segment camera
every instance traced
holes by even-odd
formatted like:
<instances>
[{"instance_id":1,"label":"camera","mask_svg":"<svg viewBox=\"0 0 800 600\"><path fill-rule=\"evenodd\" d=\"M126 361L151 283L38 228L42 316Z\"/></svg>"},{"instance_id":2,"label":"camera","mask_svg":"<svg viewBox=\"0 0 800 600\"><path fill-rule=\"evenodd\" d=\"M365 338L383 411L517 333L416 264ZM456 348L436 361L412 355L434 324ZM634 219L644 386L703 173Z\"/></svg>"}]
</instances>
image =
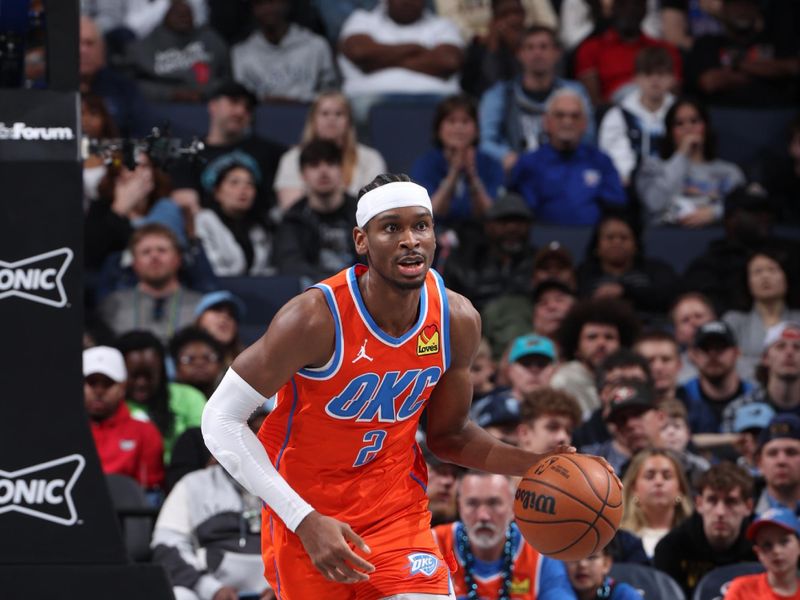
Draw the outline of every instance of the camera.
<instances>
[{"instance_id":1,"label":"camera","mask_svg":"<svg viewBox=\"0 0 800 600\"><path fill-rule=\"evenodd\" d=\"M131 170L135 169L137 162L137 157L142 154L147 155L153 166L163 169L173 161L180 158L187 158L191 161L200 159L200 154L204 148L204 143L199 139L195 137L185 146L182 139L170 137L169 124L162 127L155 126L148 135L143 138L125 138L97 140L84 137L82 141L82 156L85 160L89 155L97 155L103 157L108 163L119 159L126 168Z\"/></svg>"}]
</instances>

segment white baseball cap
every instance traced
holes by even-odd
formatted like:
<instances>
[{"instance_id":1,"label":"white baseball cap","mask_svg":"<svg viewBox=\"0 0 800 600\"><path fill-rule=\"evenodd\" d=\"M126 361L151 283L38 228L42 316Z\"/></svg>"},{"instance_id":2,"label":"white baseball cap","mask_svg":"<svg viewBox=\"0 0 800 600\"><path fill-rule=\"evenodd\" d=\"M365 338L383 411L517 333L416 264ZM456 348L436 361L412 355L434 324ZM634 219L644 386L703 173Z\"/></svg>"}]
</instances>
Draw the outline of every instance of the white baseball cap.
<instances>
[{"instance_id":1,"label":"white baseball cap","mask_svg":"<svg viewBox=\"0 0 800 600\"><path fill-rule=\"evenodd\" d=\"M764 342L764 350L766 350L781 339L795 340L800 338L800 323L792 321L783 321L769 328L767 331Z\"/></svg>"},{"instance_id":2,"label":"white baseball cap","mask_svg":"<svg viewBox=\"0 0 800 600\"><path fill-rule=\"evenodd\" d=\"M84 350L83 355L83 373L84 377L94 374L102 374L119 383L123 382L127 380L127 372L123 355L120 351L114 348L106 346L97 346Z\"/></svg>"}]
</instances>

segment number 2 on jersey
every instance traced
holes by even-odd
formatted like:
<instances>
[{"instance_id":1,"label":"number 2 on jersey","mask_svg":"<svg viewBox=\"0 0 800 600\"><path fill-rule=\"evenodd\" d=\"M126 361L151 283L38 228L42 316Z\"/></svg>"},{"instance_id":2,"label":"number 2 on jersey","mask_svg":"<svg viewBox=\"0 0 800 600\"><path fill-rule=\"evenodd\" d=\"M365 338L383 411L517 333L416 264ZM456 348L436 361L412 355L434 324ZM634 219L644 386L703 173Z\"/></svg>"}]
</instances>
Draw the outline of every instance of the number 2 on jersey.
<instances>
[{"instance_id":1,"label":"number 2 on jersey","mask_svg":"<svg viewBox=\"0 0 800 600\"><path fill-rule=\"evenodd\" d=\"M360 467L374 460L378 453L382 448L386 435L386 430L373 430L368 432L363 436L363 440L367 445L360 450L352 467Z\"/></svg>"}]
</instances>

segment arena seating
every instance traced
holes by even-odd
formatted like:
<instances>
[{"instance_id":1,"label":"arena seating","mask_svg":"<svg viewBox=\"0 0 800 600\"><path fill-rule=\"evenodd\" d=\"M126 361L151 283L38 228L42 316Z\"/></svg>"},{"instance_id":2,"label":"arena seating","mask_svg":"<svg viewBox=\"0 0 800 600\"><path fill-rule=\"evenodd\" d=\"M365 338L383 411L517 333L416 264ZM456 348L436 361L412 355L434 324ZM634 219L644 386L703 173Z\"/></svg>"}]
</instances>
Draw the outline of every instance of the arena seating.
<instances>
[{"instance_id":1,"label":"arena seating","mask_svg":"<svg viewBox=\"0 0 800 600\"><path fill-rule=\"evenodd\" d=\"M267 139L289 146L299 143L309 106L304 103L265 103L258 106L255 111L254 130L256 134Z\"/></svg>"},{"instance_id":2,"label":"arena seating","mask_svg":"<svg viewBox=\"0 0 800 600\"><path fill-rule=\"evenodd\" d=\"M430 100L397 102L389 101L375 105L370 112L368 127L368 140L363 140L381 151L391 172L408 172L414 161L431 146L431 126L436 104ZM717 137L717 147L720 158L736 162L744 167L750 166L766 154L773 154L781 150L775 143L785 141L787 127L795 113L795 109L768 109L760 110L718 107L711 107L710 111L713 127ZM298 143L309 106L305 103L275 103L261 103L256 109L254 129L259 136L290 146ZM172 135L185 138L204 136L209 125L206 104L170 103L157 103L151 105L160 125L169 122Z\"/></svg>"},{"instance_id":3,"label":"arena seating","mask_svg":"<svg viewBox=\"0 0 800 600\"><path fill-rule=\"evenodd\" d=\"M378 104L371 109L369 120L369 144L376 148L383 156L390 171L397 173L408 173L415 160L430 148L432 143L432 124L436 104L430 101L416 103L408 102L389 102Z\"/></svg>"},{"instance_id":4,"label":"arena seating","mask_svg":"<svg viewBox=\"0 0 800 600\"><path fill-rule=\"evenodd\" d=\"M739 576L764 572L764 568L759 562L745 562L716 568L706 574L700 581L695 589L692 600L715 600L721 598L724 594L730 581Z\"/></svg>"},{"instance_id":5,"label":"arena seating","mask_svg":"<svg viewBox=\"0 0 800 600\"><path fill-rule=\"evenodd\" d=\"M704 252L710 241L723 237L724 233L721 227L711 227L696 229L684 229L673 227L653 227L644 229L642 241L646 256L663 260L672 266L678 273L682 273L693 259ZM577 265L583 261L592 235L592 227L571 227L534 224L531 239L534 246L541 247L552 241L558 241L570 251Z\"/></svg>"},{"instance_id":6,"label":"arena seating","mask_svg":"<svg viewBox=\"0 0 800 600\"><path fill-rule=\"evenodd\" d=\"M136 480L124 475L112 474L106 474L106 481L111 498L112 504L118 517L126 549L131 559L135 562L148 562L151 556L150 542L157 512L148 502L144 492Z\"/></svg>"},{"instance_id":7,"label":"arena seating","mask_svg":"<svg viewBox=\"0 0 800 600\"><path fill-rule=\"evenodd\" d=\"M720 158L735 162L745 169L766 156L773 156L785 152L784 148L788 142L788 125L797 113L796 108L784 109L765 109L761 110L715 107L711 107L710 112L712 126L717 137L717 150Z\"/></svg>"},{"instance_id":8,"label":"arena seating","mask_svg":"<svg viewBox=\"0 0 800 600\"><path fill-rule=\"evenodd\" d=\"M618 563L613 565L610 574L615 580L624 581L640 591L645 600L683 600L685 596L678 583L665 573L652 567L633 563Z\"/></svg>"},{"instance_id":9,"label":"arena seating","mask_svg":"<svg viewBox=\"0 0 800 600\"><path fill-rule=\"evenodd\" d=\"M194 137L203 138L208 131L208 116L206 104L174 103L157 103L152 105L152 109L157 118L156 123L159 127L167 125L172 136L188 140Z\"/></svg>"},{"instance_id":10,"label":"arena seating","mask_svg":"<svg viewBox=\"0 0 800 600\"><path fill-rule=\"evenodd\" d=\"M240 326L240 335L243 342L248 345L253 342L261 336L279 308L291 298L301 291L300 280L293 276L280 275L269 277L228 277L220 279L220 287L233 293L242 299L246 307L246 315L244 321Z\"/></svg>"},{"instance_id":11,"label":"arena seating","mask_svg":"<svg viewBox=\"0 0 800 600\"><path fill-rule=\"evenodd\" d=\"M256 108L254 116L254 131L258 135L289 147L299 142L308 109L308 103L264 103ZM170 103L159 103L151 105L160 127L169 122L171 136L186 139L205 137L208 129L208 116L206 104Z\"/></svg>"}]
</instances>

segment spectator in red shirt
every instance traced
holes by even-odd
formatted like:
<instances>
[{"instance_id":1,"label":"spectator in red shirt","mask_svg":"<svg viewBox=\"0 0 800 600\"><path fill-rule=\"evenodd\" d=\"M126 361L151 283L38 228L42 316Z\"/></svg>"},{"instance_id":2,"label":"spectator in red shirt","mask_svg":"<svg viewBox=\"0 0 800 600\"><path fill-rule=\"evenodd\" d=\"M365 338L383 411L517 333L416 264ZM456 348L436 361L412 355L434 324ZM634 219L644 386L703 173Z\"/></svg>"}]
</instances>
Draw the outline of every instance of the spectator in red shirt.
<instances>
[{"instance_id":1,"label":"spectator in red shirt","mask_svg":"<svg viewBox=\"0 0 800 600\"><path fill-rule=\"evenodd\" d=\"M594 106L620 101L632 88L635 72L634 66L636 56L639 51L647 47L664 46L672 55L675 80L680 81L682 72L680 55L677 49L670 44L649 37L642 32L641 25L646 13L646 0L614 0L611 26L603 32L590 37L581 44L577 50L575 62L575 77L586 87Z\"/></svg>"},{"instance_id":2,"label":"spectator in red shirt","mask_svg":"<svg viewBox=\"0 0 800 600\"><path fill-rule=\"evenodd\" d=\"M162 487L164 477L162 437L153 423L133 419L124 401L127 373L123 356L118 350L105 346L97 346L83 351L84 403L90 422L91 429L103 471L107 473L126 475L136 480L148 491Z\"/></svg>"}]
</instances>

